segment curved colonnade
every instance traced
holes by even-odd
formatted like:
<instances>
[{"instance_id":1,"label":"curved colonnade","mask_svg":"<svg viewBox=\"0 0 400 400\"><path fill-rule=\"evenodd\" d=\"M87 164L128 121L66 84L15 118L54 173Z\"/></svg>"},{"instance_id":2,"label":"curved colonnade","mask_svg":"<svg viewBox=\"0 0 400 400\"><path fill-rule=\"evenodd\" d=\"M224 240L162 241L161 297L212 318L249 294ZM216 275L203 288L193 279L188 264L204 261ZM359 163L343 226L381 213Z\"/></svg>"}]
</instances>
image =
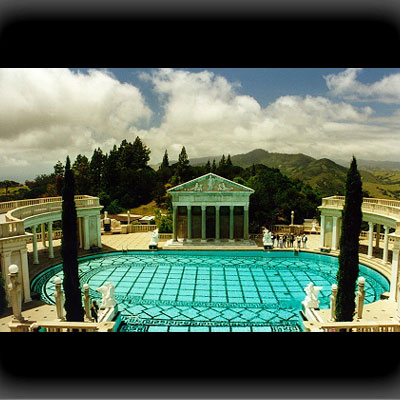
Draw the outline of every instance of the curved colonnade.
<instances>
[{"instance_id":1,"label":"curved colonnade","mask_svg":"<svg viewBox=\"0 0 400 400\"><path fill-rule=\"evenodd\" d=\"M390 269L390 299L396 301L398 296L399 274L400 231L400 201L371 198L364 198L362 205L362 215L363 221L368 222L369 227L368 236L368 258L373 259L374 239L375 235L375 248L379 248L381 229L383 227L384 238L383 243L383 253L381 262ZM333 196L322 199L322 205L318 208L321 212L321 225L320 248L329 247L333 250L339 250L340 237L342 220L342 213L345 201L345 196ZM393 242L392 259L391 264L389 261L389 241Z\"/></svg>"},{"instance_id":2,"label":"curved colonnade","mask_svg":"<svg viewBox=\"0 0 400 400\"><path fill-rule=\"evenodd\" d=\"M0 257L1 271L7 285L9 283L8 268L12 263L20 266L20 280L23 296L23 302L31 301L30 288L27 243L32 240L33 246L33 264L40 264L37 243L38 229L40 225L43 246L47 247L45 231L47 225L48 239L48 258L54 258L53 241L53 223L62 219L62 197L52 197L0 203L0 213L3 213L0 225ZM99 204L99 198L85 195L77 195L75 199L77 214L79 247L87 250L94 246L101 248L100 210L104 207ZM27 227L31 229L32 233L26 232Z\"/></svg>"}]
</instances>

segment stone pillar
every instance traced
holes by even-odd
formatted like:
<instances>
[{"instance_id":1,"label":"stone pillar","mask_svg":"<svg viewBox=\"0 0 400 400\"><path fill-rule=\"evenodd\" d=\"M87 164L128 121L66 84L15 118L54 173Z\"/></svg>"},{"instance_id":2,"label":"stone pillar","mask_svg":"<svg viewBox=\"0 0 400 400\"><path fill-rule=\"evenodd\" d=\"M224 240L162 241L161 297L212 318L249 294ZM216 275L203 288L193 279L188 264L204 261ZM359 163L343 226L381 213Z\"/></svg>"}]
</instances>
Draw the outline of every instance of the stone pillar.
<instances>
[{"instance_id":1,"label":"stone pillar","mask_svg":"<svg viewBox=\"0 0 400 400\"><path fill-rule=\"evenodd\" d=\"M83 244L82 229L82 217L79 217L77 218L78 222L78 226L79 242L79 248L83 248Z\"/></svg>"},{"instance_id":2,"label":"stone pillar","mask_svg":"<svg viewBox=\"0 0 400 400\"><path fill-rule=\"evenodd\" d=\"M90 310L90 303L89 286L86 282L83 286L84 295L83 293L84 308L86 317L89 321L93 321L93 318L91 317Z\"/></svg>"},{"instance_id":3,"label":"stone pillar","mask_svg":"<svg viewBox=\"0 0 400 400\"><path fill-rule=\"evenodd\" d=\"M248 205L245 205L243 208L244 213L243 214L243 218L244 218L243 222L244 236L244 240L248 240Z\"/></svg>"},{"instance_id":4,"label":"stone pillar","mask_svg":"<svg viewBox=\"0 0 400 400\"><path fill-rule=\"evenodd\" d=\"M43 222L41 225L41 232L42 240L42 244L44 248L48 246L46 246L45 231L45 225Z\"/></svg>"},{"instance_id":5,"label":"stone pillar","mask_svg":"<svg viewBox=\"0 0 400 400\"><path fill-rule=\"evenodd\" d=\"M192 242L192 208L189 204L189 206L187 206L187 240L188 242Z\"/></svg>"},{"instance_id":6,"label":"stone pillar","mask_svg":"<svg viewBox=\"0 0 400 400\"><path fill-rule=\"evenodd\" d=\"M11 322L17 323L18 322L24 322L24 319L21 314L22 310L22 304L21 285L18 281L18 274L19 270L17 265L14 264L9 266L8 271L9 269L9 274L8 274L10 282L8 285L10 300L12 308L13 314L13 318Z\"/></svg>"},{"instance_id":7,"label":"stone pillar","mask_svg":"<svg viewBox=\"0 0 400 400\"><path fill-rule=\"evenodd\" d=\"M230 205L230 211L229 228L229 241L233 242L234 240L234 206L232 205Z\"/></svg>"},{"instance_id":8,"label":"stone pillar","mask_svg":"<svg viewBox=\"0 0 400 400\"><path fill-rule=\"evenodd\" d=\"M323 215L321 215L321 219L320 236L320 247L324 247L324 243L325 229L325 216Z\"/></svg>"},{"instance_id":9,"label":"stone pillar","mask_svg":"<svg viewBox=\"0 0 400 400\"><path fill-rule=\"evenodd\" d=\"M33 225L32 227L33 239L33 264L39 264L38 250L37 243L37 235L36 233L37 225Z\"/></svg>"},{"instance_id":10,"label":"stone pillar","mask_svg":"<svg viewBox=\"0 0 400 400\"><path fill-rule=\"evenodd\" d=\"M49 222L48 225L48 232L49 250L49 258L54 258L53 237L52 239L53 231L53 222Z\"/></svg>"},{"instance_id":11,"label":"stone pillar","mask_svg":"<svg viewBox=\"0 0 400 400\"><path fill-rule=\"evenodd\" d=\"M177 241L177 206L175 205L173 205L173 241Z\"/></svg>"},{"instance_id":12,"label":"stone pillar","mask_svg":"<svg viewBox=\"0 0 400 400\"><path fill-rule=\"evenodd\" d=\"M6 281L4 286L7 287L10 282L9 277L9 271L8 269L11 264L11 253L12 252L9 251L1 253L1 271L3 275L4 280ZM8 297L8 293L7 291L7 295Z\"/></svg>"},{"instance_id":13,"label":"stone pillar","mask_svg":"<svg viewBox=\"0 0 400 400\"><path fill-rule=\"evenodd\" d=\"M363 309L364 305L365 293L365 278L363 277L359 277L358 280L358 289L356 297L356 302L357 318L360 319L362 318Z\"/></svg>"},{"instance_id":14,"label":"stone pillar","mask_svg":"<svg viewBox=\"0 0 400 400\"><path fill-rule=\"evenodd\" d=\"M377 224L376 235L376 243L375 245L376 249L379 249L380 240L380 236L381 226L380 224Z\"/></svg>"},{"instance_id":15,"label":"stone pillar","mask_svg":"<svg viewBox=\"0 0 400 400\"><path fill-rule=\"evenodd\" d=\"M388 239L389 227L385 225L384 228L385 233L384 234L384 240L383 255L383 259L382 259L384 263L387 263L388 261Z\"/></svg>"},{"instance_id":16,"label":"stone pillar","mask_svg":"<svg viewBox=\"0 0 400 400\"><path fill-rule=\"evenodd\" d=\"M54 295L56 302L56 306L57 318L60 320L64 320L64 308L65 298L61 288L62 280L58 277L57 276L54 280L55 287L56 291Z\"/></svg>"},{"instance_id":17,"label":"stone pillar","mask_svg":"<svg viewBox=\"0 0 400 400\"><path fill-rule=\"evenodd\" d=\"M215 205L215 241L219 241L220 239L220 205Z\"/></svg>"},{"instance_id":18,"label":"stone pillar","mask_svg":"<svg viewBox=\"0 0 400 400\"><path fill-rule=\"evenodd\" d=\"M332 284L331 288L332 292L332 293L330 297L330 321L335 321L335 315L337 292L338 288L337 284Z\"/></svg>"},{"instance_id":19,"label":"stone pillar","mask_svg":"<svg viewBox=\"0 0 400 400\"><path fill-rule=\"evenodd\" d=\"M27 250L27 248L20 249L21 266L22 274L23 291L24 297L24 302L28 302L32 300L31 298L30 285L29 272L28 261Z\"/></svg>"},{"instance_id":20,"label":"stone pillar","mask_svg":"<svg viewBox=\"0 0 400 400\"><path fill-rule=\"evenodd\" d=\"M83 217L84 221L84 250L89 250L90 248L90 241L89 222L89 218L90 217L87 216Z\"/></svg>"},{"instance_id":21,"label":"stone pillar","mask_svg":"<svg viewBox=\"0 0 400 400\"><path fill-rule=\"evenodd\" d=\"M395 301L400 300L397 296L398 296L399 278L399 263L400 243L400 239L396 239L394 246L392 256L392 264L390 284L390 294L389 299L393 301Z\"/></svg>"},{"instance_id":22,"label":"stone pillar","mask_svg":"<svg viewBox=\"0 0 400 400\"><path fill-rule=\"evenodd\" d=\"M98 248L102 248L101 235L101 228L100 213L96 218L97 237L97 246Z\"/></svg>"},{"instance_id":23,"label":"stone pillar","mask_svg":"<svg viewBox=\"0 0 400 400\"><path fill-rule=\"evenodd\" d=\"M201 207L202 214L201 225L201 240L202 242L206 242L206 207L207 206L203 205Z\"/></svg>"},{"instance_id":24,"label":"stone pillar","mask_svg":"<svg viewBox=\"0 0 400 400\"><path fill-rule=\"evenodd\" d=\"M337 250L337 234L338 218L337 216L333 216L333 220L332 235L332 248L333 250Z\"/></svg>"},{"instance_id":25,"label":"stone pillar","mask_svg":"<svg viewBox=\"0 0 400 400\"><path fill-rule=\"evenodd\" d=\"M373 222L368 222L369 226L369 234L368 239L369 237L368 246L368 258L372 258L373 252L373 226L374 226Z\"/></svg>"}]
</instances>

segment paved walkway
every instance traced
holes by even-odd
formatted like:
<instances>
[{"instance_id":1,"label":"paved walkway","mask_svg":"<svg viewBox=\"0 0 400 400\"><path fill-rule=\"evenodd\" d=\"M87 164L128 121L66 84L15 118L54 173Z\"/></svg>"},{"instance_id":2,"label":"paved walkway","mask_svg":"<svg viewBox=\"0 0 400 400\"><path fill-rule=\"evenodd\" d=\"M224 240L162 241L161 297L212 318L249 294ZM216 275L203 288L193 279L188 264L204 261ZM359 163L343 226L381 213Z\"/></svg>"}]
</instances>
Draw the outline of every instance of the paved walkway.
<instances>
[{"instance_id":1,"label":"paved walkway","mask_svg":"<svg viewBox=\"0 0 400 400\"><path fill-rule=\"evenodd\" d=\"M152 236L150 232L142 232L138 233L102 235L102 252L129 250L148 250L148 245ZM61 240L53 240L55 258L51 259L48 258L48 248L42 246L42 242L38 240L39 260L39 265L33 265L33 253L32 244L27 244L31 279L39 273L51 266L62 262L61 255ZM364 317L362 321L396 320L397 303L384 300L364 306ZM56 318L55 306L49 305L40 301L34 300L34 301L24 304L22 314L25 319L33 322L37 320L52 320ZM308 235L306 250L319 252L320 237L317 233L316 235ZM12 313L11 308L7 309L4 317L0 319L0 332L9 332L8 324L12 318ZM90 251L79 249L78 256L90 255ZM167 240L159 241L159 248L162 248ZM367 246L369 241L365 240L359 243L363 246ZM330 310L321 310L323 315L328 314ZM204 246L197 246L192 249L204 249ZM213 249L225 249L228 247L220 246ZM275 249L275 251L284 251L289 249L284 248L282 249ZM241 249L238 245L234 249ZM380 255L379 251L373 255ZM187 250L187 246L181 248ZM376 258L374 262L380 262ZM262 246L257 248L262 250ZM337 252L332 252L332 254L337 254Z\"/></svg>"}]
</instances>

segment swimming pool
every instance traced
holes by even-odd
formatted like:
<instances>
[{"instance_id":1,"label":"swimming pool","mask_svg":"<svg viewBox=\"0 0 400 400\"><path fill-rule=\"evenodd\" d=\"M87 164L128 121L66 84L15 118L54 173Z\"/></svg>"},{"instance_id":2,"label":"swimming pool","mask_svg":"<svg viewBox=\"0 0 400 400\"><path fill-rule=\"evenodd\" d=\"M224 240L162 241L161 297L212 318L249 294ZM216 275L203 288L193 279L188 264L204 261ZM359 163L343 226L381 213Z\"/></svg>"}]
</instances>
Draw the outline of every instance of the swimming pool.
<instances>
[{"instance_id":1,"label":"swimming pool","mask_svg":"<svg viewBox=\"0 0 400 400\"><path fill-rule=\"evenodd\" d=\"M329 308L329 298L332 284L336 282L338 259L331 256L302 252L296 256L291 252L233 251L161 251L156 252L136 251L109 253L84 257L79 259L80 283L89 283L91 299L101 299L101 294L95 290L109 280L116 288L115 295L121 315L120 331L190 331L248 331L302 331L300 314L301 304L305 297L304 289L310 282L323 287L319 295L320 308ZM39 274L32 282L32 290L40 294L43 301L54 305L54 276L63 277L62 265L59 264ZM389 282L384 276L368 267L360 265L360 275L366 278L366 303L377 301L382 293L389 290Z\"/></svg>"}]
</instances>

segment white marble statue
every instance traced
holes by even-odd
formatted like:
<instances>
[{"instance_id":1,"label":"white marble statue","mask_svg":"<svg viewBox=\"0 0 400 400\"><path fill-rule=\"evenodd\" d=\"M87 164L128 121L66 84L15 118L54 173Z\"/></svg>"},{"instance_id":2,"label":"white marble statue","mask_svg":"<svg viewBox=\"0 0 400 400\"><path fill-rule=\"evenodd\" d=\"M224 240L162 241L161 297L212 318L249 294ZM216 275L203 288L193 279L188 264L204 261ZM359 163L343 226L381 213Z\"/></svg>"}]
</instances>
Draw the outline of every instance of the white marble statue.
<instances>
[{"instance_id":1,"label":"white marble statue","mask_svg":"<svg viewBox=\"0 0 400 400\"><path fill-rule=\"evenodd\" d=\"M157 229L152 232L151 233L151 240L149 244L149 248L157 247L159 239L159 233L158 229Z\"/></svg>"},{"instance_id":2,"label":"white marble statue","mask_svg":"<svg viewBox=\"0 0 400 400\"><path fill-rule=\"evenodd\" d=\"M319 308L319 304L318 295L322 287L316 286L311 282L306 286L304 290L307 295L304 301L303 300L303 305L307 308Z\"/></svg>"},{"instance_id":3,"label":"white marble statue","mask_svg":"<svg viewBox=\"0 0 400 400\"><path fill-rule=\"evenodd\" d=\"M218 187L218 191L223 191L227 190L227 188L223 182L219 184Z\"/></svg>"},{"instance_id":4,"label":"white marble statue","mask_svg":"<svg viewBox=\"0 0 400 400\"><path fill-rule=\"evenodd\" d=\"M273 246L272 240L271 236L272 238L271 232L267 229L264 230L263 241L263 245L266 246Z\"/></svg>"},{"instance_id":5,"label":"white marble statue","mask_svg":"<svg viewBox=\"0 0 400 400\"><path fill-rule=\"evenodd\" d=\"M213 190L214 184L215 178L214 180L213 176L210 176L208 182L208 190Z\"/></svg>"},{"instance_id":6,"label":"white marble statue","mask_svg":"<svg viewBox=\"0 0 400 400\"><path fill-rule=\"evenodd\" d=\"M202 185L201 185L197 182L194 187L193 190L196 191L202 191Z\"/></svg>"},{"instance_id":7,"label":"white marble statue","mask_svg":"<svg viewBox=\"0 0 400 400\"><path fill-rule=\"evenodd\" d=\"M96 289L98 292L102 293L102 302L101 307L102 309L107 308L114 307L118 304L117 303L114 296L115 286L110 282L106 282L106 284Z\"/></svg>"},{"instance_id":8,"label":"white marble statue","mask_svg":"<svg viewBox=\"0 0 400 400\"><path fill-rule=\"evenodd\" d=\"M316 221L314 220L313 219L311 232L316 232Z\"/></svg>"}]
</instances>

